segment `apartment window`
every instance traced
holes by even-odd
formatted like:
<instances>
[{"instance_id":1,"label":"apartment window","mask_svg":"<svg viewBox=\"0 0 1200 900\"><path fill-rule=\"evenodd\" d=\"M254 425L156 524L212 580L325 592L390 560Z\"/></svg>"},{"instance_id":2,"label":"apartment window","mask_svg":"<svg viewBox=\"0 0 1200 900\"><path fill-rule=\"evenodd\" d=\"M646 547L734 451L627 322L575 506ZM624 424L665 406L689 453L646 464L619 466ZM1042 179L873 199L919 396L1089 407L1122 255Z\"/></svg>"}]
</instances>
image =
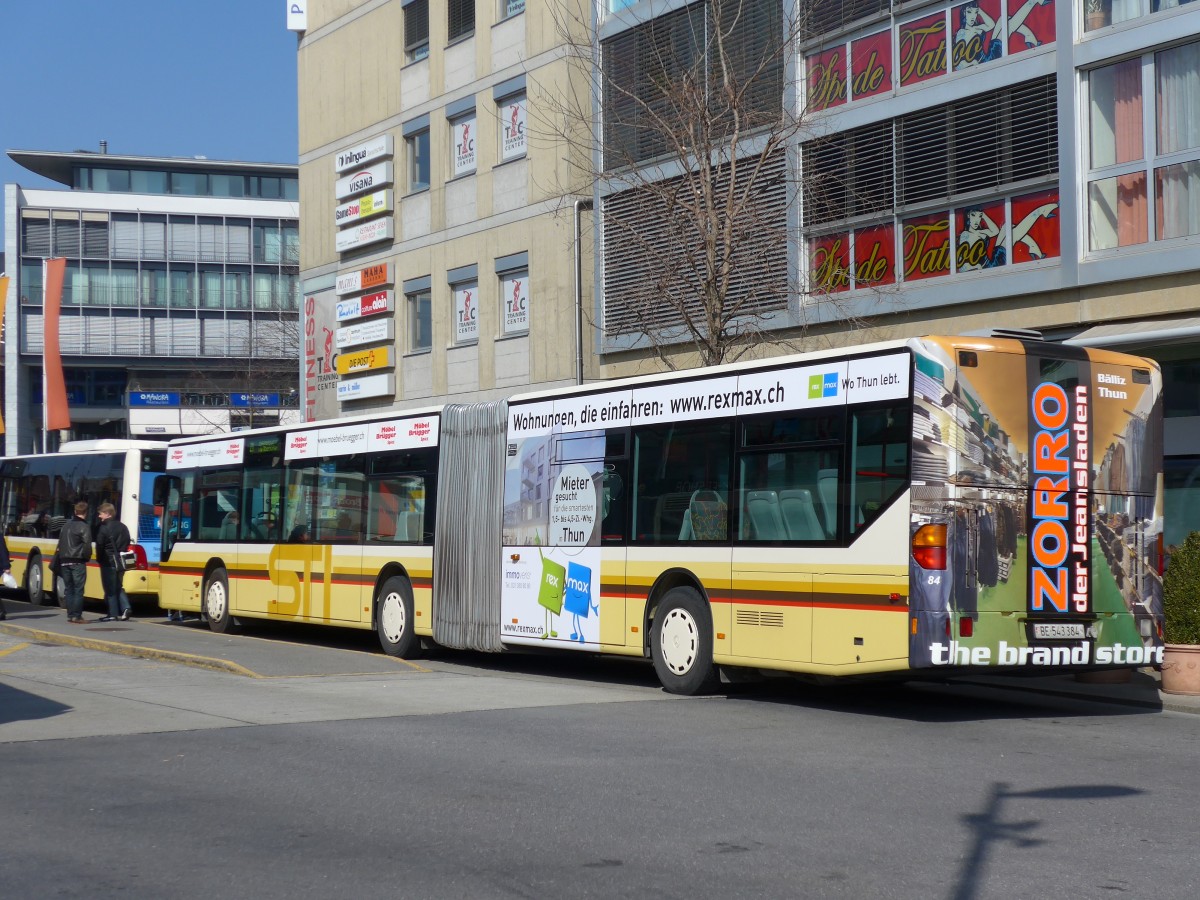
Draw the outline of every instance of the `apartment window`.
<instances>
[{"instance_id":1,"label":"apartment window","mask_svg":"<svg viewBox=\"0 0 1200 900\"><path fill-rule=\"evenodd\" d=\"M448 23L448 38L452 42L473 34L475 26L475 5L474 0L449 0Z\"/></svg>"},{"instance_id":2,"label":"apartment window","mask_svg":"<svg viewBox=\"0 0 1200 900\"><path fill-rule=\"evenodd\" d=\"M432 349L432 336L431 293L432 281L429 275L403 281L401 286L407 310L406 315L408 326L408 351L414 353L426 352Z\"/></svg>"},{"instance_id":3,"label":"apartment window","mask_svg":"<svg viewBox=\"0 0 1200 900\"><path fill-rule=\"evenodd\" d=\"M471 344L478 342L479 330L479 318L478 283L474 281L451 284L455 344Z\"/></svg>"},{"instance_id":4,"label":"apartment window","mask_svg":"<svg viewBox=\"0 0 1200 900\"><path fill-rule=\"evenodd\" d=\"M406 294L406 300L408 307L409 339L409 350L415 352L429 351L432 346L432 335L431 296L430 289L426 289Z\"/></svg>"},{"instance_id":5,"label":"apartment window","mask_svg":"<svg viewBox=\"0 0 1200 900\"><path fill-rule=\"evenodd\" d=\"M1150 14L1177 8L1192 1L1190 0L1082 0L1084 15L1084 30L1087 32Z\"/></svg>"},{"instance_id":6,"label":"apartment window","mask_svg":"<svg viewBox=\"0 0 1200 900\"><path fill-rule=\"evenodd\" d=\"M415 62L429 56L428 0L412 0L404 6L404 33L406 58L408 62Z\"/></svg>"},{"instance_id":7,"label":"apartment window","mask_svg":"<svg viewBox=\"0 0 1200 900\"><path fill-rule=\"evenodd\" d=\"M528 333L529 327L529 302L528 251L495 259L495 270L499 285L500 313L502 332L505 336Z\"/></svg>"},{"instance_id":8,"label":"apartment window","mask_svg":"<svg viewBox=\"0 0 1200 900\"><path fill-rule=\"evenodd\" d=\"M1092 252L1200 234L1200 41L1095 68L1088 74L1089 144L1088 212L1089 248ZM1145 91L1153 91L1153 98L1144 98Z\"/></svg>"},{"instance_id":9,"label":"apartment window","mask_svg":"<svg viewBox=\"0 0 1200 900\"><path fill-rule=\"evenodd\" d=\"M405 136L408 176L408 193L414 193L430 189L430 134L427 126L424 130L416 131Z\"/></svg>"},{"instance_id":10,"label":"apartment window","mask_svg":"<svg viewBox=\"0 0 1200 900\"><path fill-rule=\"evenodd\" d=\"M500 161L507 161L525 156L527 152L527 97L523 94L508 97L498 102L500 151Z\"/></svg>"},{"instance_id":11,"label":"apartment window","mask_svg":"<svg viewBox=\"0 0 1200 900\"><path fill-rule=\"evenodd\" d=\"M459 177L476 172L477 158L477 119L472 105L472 111L468 114L459 117L450 121L451 139L451 169L452 177Z\"/></svg>"}]
</instances>

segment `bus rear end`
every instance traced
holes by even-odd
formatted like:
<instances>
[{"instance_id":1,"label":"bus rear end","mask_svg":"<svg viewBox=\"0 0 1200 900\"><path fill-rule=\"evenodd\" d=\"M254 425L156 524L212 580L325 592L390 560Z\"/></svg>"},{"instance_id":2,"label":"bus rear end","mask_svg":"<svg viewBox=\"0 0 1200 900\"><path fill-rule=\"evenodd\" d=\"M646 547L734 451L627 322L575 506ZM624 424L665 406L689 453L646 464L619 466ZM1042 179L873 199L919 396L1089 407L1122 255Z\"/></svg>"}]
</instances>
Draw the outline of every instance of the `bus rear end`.
<instances>
[{"instance_id":1,"label":"bus rear end","mask_svg":"<svg viewBox=\"0 0 1200 900\"><path fill-rule=\"evenodd\" d=\"M1142 666L1161 662L1162 586L1160 570L1162 421L1160 372L1152 361L1105 351L1010 338L925 338L915 341L912 537L910 564L910 664L914 669L943 670L978 667L1028 671Z\"/></svg>"}]
</instances>

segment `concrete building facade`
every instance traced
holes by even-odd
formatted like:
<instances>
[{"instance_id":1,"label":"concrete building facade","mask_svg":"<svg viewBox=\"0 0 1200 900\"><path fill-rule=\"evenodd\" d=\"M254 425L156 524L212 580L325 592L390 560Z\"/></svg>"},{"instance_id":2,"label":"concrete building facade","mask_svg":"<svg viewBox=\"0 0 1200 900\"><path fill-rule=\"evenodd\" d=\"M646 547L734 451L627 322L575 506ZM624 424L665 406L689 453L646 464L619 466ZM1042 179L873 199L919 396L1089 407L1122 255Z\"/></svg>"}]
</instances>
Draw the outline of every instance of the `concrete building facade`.
<instances>
[{"instance_id":1,"label":"concrete building facade","mask_svg":"<svg viewBox=\"0 0 1200 900\"><path fill-rule=\"evenodd\" d=\"M60 190L5 185L5 255L11 280L5 304L4 412L6 454L34 452L68 438L139 437L163 439L288 421L298 410L298 189L295 165L116 155L107 153L12 151L8 155L29 171L64 185ZM43 434L42 381L44 306L43 261L54 256L66 259L59 334L72 425L69 433Z\"/></svg>"},{"instance_id":2,"label":"concrete building facade","mask_svg":"<svg viewBox=\"0 0 1200 900\"><path fill-rule=\"evenodd\" d=\"M492 4L379 1L309 3L298 51L302 284L304 303L304 413L315 419L383 407L505 396L523 387L573 384L577 376L576 311L582 295L577 284L575 222L578 175L557 132L563 122L559 107L572 82L567 52L551 7L514 0Z\"/></svg>"}]
</instances>

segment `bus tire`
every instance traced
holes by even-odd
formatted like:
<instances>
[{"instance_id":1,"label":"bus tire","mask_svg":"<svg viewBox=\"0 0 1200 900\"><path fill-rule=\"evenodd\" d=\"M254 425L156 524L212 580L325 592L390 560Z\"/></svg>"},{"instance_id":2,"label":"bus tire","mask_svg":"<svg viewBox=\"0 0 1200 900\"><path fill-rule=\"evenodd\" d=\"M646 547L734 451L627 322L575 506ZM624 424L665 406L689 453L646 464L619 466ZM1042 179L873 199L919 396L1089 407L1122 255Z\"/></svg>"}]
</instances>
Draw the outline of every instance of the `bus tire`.
<instances>
[{"instance_id":1,"label":"bus tire","mask_svg":"<svg viewBox=\"0 0 1200 900\"><path fill-rule=\"evenodd\" d=\"M29 603L36 605L43 605L46 601L47 596L43 581L43 571L40 554L35 551L28 558L25 576L25 588Z\"/></svg>"},{"instance_id":2,"label":"bus tire","mask_svg":"<svg viewBox=\"0 0 1200 900\"><path fill-rule=\"evenodd\" d=\"M388 655L412 660L420 655L421 645L414 631L415 619L412 589L407 579L400 576L392 576L385 581L378 594L376 605L376 630L383 650Z\"/></svg>"},{"instance_id":3,"label":"bus tire","mask_svg":"<svg viewBox=\"0 0 1200 900\"><path fill-rule=\"evenodd\" d=\"M202 608L211 630L216 633L225 633L230 631L233 621L230 611L228 580L226 570L222 567L216 567L210 573L205 583Z\"/></svg>"},{"instance_id":4,"label":"bus tire","mask_svg":"<svg viewBox=\"0 0 1200 900\"><path fill-rule=\"evenodd\" d=\"M651 632L651 652L656 673L662 685L668 692L685 695L697 695L711 691L716 683L716 672L712 659L713 644L711 614L707 603L694 588L681 586L670 589L658 605Z\"/></svg>"}]
</instances>

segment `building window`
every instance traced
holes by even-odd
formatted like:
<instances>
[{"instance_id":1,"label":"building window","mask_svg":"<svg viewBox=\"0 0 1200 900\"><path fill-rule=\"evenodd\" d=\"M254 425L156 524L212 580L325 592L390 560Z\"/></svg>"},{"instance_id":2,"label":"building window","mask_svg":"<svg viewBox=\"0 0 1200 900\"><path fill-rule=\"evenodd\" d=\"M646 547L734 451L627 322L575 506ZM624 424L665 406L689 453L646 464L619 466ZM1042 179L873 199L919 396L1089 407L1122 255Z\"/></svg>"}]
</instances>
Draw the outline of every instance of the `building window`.
<instances>
[{"instance_id":1,"label":"building window","mask_svg":"<svg viewBox=\"0 0 1200 900\"><path fill-rule=\"evenodd\" d=\"M477 146L476 133L477 118L473 111L471 114L451 121L451 169L452 177L458 177L476 172Z\"/></svg>"},{"instance_id":2,"label":"building window","mask_svg":"<svg viewBox=\"0 0 1200 900\"><path fill-rule=\"evenodd\" d=\"M408 62L415 62L429 56L428 0L413 0L404 7L404 30L406 58Z\"/></svg>"},{"instance_id":3,"label":"building window","mask_svg":"<svg viewBox=\"0 0 1200 900\"><path fill-rule=\"evenodd\" d=\"M478 319L479 307L477 282L468 282L451 285L452 297L452 309L455 328L454 332L456 345L477 343L479 334Z\"/></svg>"},{"instance_id":4,"label":"building window","mask_svg":"<svg viewBox=\"0 0 1200 900\"><path fill-rule=\"evenodd\" d=\"M504 336L527 333L529 329L529 281L527 269L519 269L498 274L502 309L502 327Z\"/></svg>"},{"instance_id":5,"label":"building window","mask_svg":"<svg viewBox=\"0 0 1200 900\"><path fill-rule=\"evenodd\" d=\"M474 0L449 0L448 25L448 38L452 42L473 34L475 26L475 5Z\"/></svg>"},{"instance_id":6,"label":"building window","mask_svg":"<svg viewBox=\"0 0 1200 900\"><path fill-rule=\"evenodd\" d=\"M405 295L409 310L408 314L409 326L409 349L413 352L429 351L432 346L432 336L431 295L429 289Z\"/></svg>"},{"instance_id":7,"label":"building window","mask_svg":"<svg viewBox=\"0 0 1200 900\"><path fill-rule=\"evenodd\" d=\"M408 178L407 191L411 193L428 190L430 186L430 136L428 128L405 137L407 152Z\"/></svg>"},{"instance_id":8,"label":"building window","mask_svg":"<svg viewBox=\"0 0 1200 900\"><path fill-rule=\"evenodd\" d=\"M1192 0L1082 0L1084 15L1084 31L1088 32L1111 25L1147 15L1178 8Z\"/></svg>"},{"instance_id":9,"label":"building window","mask_svg":"<svg viewBox=\"0 0 1200 900\"><path fill-rule=\"evenodd\" d=\"M527 97L523 94L502 99L498 104L498 111L500 122L499 134L501 146L500 151L500 161L507 161L525 156L527 151Z\"/></svg>"},{"instance_id":10,"label":"building window","mask_svg":"<svg viewBox=\"0 0 1200 900\"><path fill-rule=\"evenodd\" d=\"M1088 75L1089 143L1088 211L1090 251L1098 251L1200 234L1200 41L1093 69ZM1142 97L1146 88L1155 90L1149 103ZM1151 136L1149 147L1143 135Z\"/></svg>"},{"instance_id":11,"label":"building window","mask_svg":"<svg viewBox=\"0 0 1200 900\"><path fill-rule=\"evenodd\" d=\"M688 105L672 95L673 87L685 83L704 85L710 96L715 128L731 136L736 129L744 132L779 121L783 108L784 65L782 7L777 0L744 0L740 3L724 3L713 0L694 4L624 31L603 43L603 120L606 167L610 169L636 164L668 152L676 136L697 125L689 120ZM720 96L721 69L728 67L728 83L745 91L736 109L728 107ZM718 59L718 47L725 48L725 60ZM716 34L723 36L722 44L715 43Z\"/></svg>"}]
</instances>

